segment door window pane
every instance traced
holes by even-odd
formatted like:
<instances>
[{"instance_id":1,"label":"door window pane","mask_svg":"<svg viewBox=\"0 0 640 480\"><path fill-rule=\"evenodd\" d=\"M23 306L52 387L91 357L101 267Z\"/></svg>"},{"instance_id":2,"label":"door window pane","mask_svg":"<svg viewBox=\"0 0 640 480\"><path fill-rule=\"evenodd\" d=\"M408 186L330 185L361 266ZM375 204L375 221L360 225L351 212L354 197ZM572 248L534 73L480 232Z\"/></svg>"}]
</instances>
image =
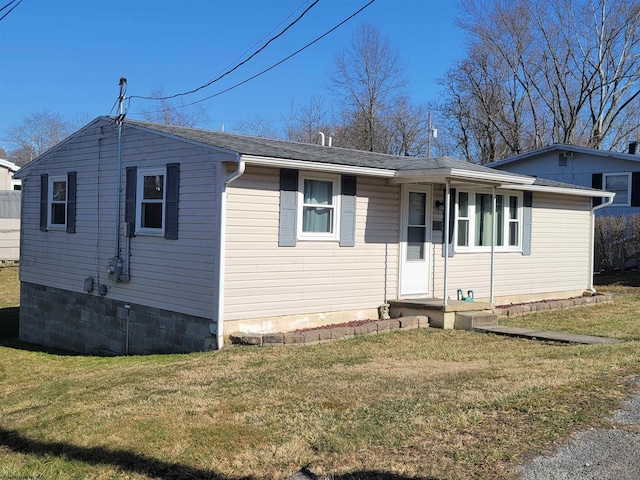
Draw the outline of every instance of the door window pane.
<instances>
[{"instance_id":1,"label":"door window pane","mask_svg":"<svg viewBox=\"0 0 640 480\"><path fill-rule=\"evenodd\" d=\"M418 192L409 192L409 225L425 225L426 199L426 193Z\"/></svg>"},{"instance_id":2,"label":"door window pane","mask_svg":"<svg viewBox=\"0 0 640 480\"><path fill-rule=\"evenodd\" d=\"M426 227L408 227L407 257L407 261L414 260L425 260L425 255Z\"/></svg>"}]
</instances>

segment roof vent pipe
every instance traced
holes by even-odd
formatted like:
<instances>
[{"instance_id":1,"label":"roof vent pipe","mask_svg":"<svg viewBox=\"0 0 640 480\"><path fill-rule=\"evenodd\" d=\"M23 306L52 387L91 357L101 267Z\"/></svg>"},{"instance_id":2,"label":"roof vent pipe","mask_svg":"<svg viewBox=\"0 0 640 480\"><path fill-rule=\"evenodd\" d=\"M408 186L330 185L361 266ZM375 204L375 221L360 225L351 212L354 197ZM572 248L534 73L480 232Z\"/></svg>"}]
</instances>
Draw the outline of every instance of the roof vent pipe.
<instances>
[{"instance_id":1,"label":"roof vent pipe","mask_svg":"<svg viewBox=\"0 0 640 480\"><path fill-rule=\"evenodd\" d=\"M321 145L324 146L325 146L325 134L323 132L319 132L319 133L321 140Z\"/></svg>"},{"instance_id":2,"label":"roof vent pipe","mask_svg":"<svg viewBox=\"0 0 640 480\"><path fill-rule=\"evenodd\" d=\"M332 145L332 136L329 136L328 139L328 146L331 147Z\"/></svg>"},{"instance_id":3,"label":"roof vent pipe","mask_svg":"<svg viewBox=\"0 0 640 480\"><path fill-rule=\"evenodd\" d=\"M632 141L634 142L630 142L628 146L628 153L636 156L638 143L637 141Z\"/></svg>"}]
</instances>

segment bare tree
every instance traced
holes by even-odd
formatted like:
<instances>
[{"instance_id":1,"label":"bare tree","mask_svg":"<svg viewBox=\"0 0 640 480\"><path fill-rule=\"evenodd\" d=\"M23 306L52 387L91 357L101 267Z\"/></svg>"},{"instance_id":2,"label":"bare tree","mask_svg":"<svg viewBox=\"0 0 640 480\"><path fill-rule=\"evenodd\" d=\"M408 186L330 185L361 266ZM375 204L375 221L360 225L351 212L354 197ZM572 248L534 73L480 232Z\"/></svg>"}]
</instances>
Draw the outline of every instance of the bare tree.
<instances>
[{"instance_id":1,"label":"bare tree","mask_svg":"<svg viewBox=\"0 0 640 480\"><path fill-rule=\"evenodd\" d=\"M152 106L141 111L143 118L148 121L163 124L188 127L196 127L204 125L207 121L207 112L205 107L201 104L187 105L182 97L171 101L165 98L164 94L162 89L158 89L150 95L157 100Z\"/></svg>"},{"instance_id":2,"label":"bare tree","mask_svg":"<svg viewBox=\"0 0 640 480\"><path fill-rule=\"evenodd\" d=\"M41 111L32 113L23 119L22 123L10 126L6 134L10 143L19 146L8 154L9 159L20 166L24 165L54 146L67 137L70 133L70 129L68 123L64 121L59 114L43 110Z\"/></svg>"},{"instance_id":3,"label":"bare tree","mask_svg":"<svg viewBox=\"0 0 640 480\"><path fill-rule=\"evenodd\" d=\"M237 122L234 126L234 131L242 134L262 137L267 138L278 138L278 135L276 131L272 126L269 120L262 116L256 115L251 115L244 120Z\"/></svg>"},{"instance_id":4,"label":"bare tree","mask_svg":"<svg viewBox=\"0 0 640 480\"><path fill-rule=\"evenodd\" d=\"M335 71L331 77L332 89L343 105L343 125L350 127L350 138L346 139L354 148L371 151L388 152L390 137L386 122L398 98L404 94L407 82L405 65L401 62L396 51L392 49L387 39L382 38L377 30L369 24L364 24L354 33L350 49L338 52L335 59Z\"/></svg>"},{"instance_id":5,"label":"bare tree","mask_svg":"<svg viewBox=\"0 0 640 480\"><path fill-rule=\"evenodd\" d=\"M338 127L335 121L332 120L328 110L325 106L325 99L321 96L316 95L311 97L308 103L301 105L295 105L292 101L290 112L288 117L283 118L285 134L285 138L292 141L308 143L320 143L319 131L334 137ZM336 146L340 146L339 140L335 139L332 144Z\"/></svg>"},{"instance_id":6,"label":"bare tree","mask_svg":"<svg viewBox=\"0 0 640 480\"><path fill-rule=\"evenodd\" d=\"M429 155L428 148L429 136L431 135L429 121L429 112L427 107L422 105L413 105L407 97L399 97L396 102L388 118L388 122L390 137L390 143L387 153L404 156L425 156Z\"/></svg>"},{"instance_id":7,"label":"bare tree","mask_svg":"<svg viewBox=\"0 0 640 480\"><path fill-rule=\"evenodd\" d=\"M637 129L637 116L640 106L640 4L633 0L620 0L613 2L602 0L469 0L464 2L460 25L468 32L467 57L450 70L443 80L445 87L444 115L454 119L460 150L468 158L483 162L551 143L572 143L598 148L620 148Z\"/></svg>"}]
</instances>

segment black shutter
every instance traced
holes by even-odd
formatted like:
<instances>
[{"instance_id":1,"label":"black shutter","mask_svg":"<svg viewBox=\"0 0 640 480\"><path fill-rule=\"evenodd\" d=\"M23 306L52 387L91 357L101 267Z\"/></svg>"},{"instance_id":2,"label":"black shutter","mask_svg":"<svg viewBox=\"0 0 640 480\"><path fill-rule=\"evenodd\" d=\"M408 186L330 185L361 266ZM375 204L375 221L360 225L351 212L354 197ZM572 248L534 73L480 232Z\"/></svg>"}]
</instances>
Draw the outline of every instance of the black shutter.
<instances>
[{"instance_id":1,"label":"black shutter","mask_svg":"<svg viewBox=\"0 0 640 480\"><path fill-rule=\"evenodd\" d=\"M165 213L165 239L178 240L178 212L179 190L179 163L173 163L171 164L167 164L166 171L166 189L167 187L165 204L166 208Z\"/></svg>"},{"instance_id":2,"label":"black shutter","mask_svg":"<svg viewBox=\"0 0 640 480\"><path fill-rule=\"evenodd\" d=\"M640 206L640 172L632 172L631 196L631 206L636 207Z\"/></svg>"},{"instance_id":3,"label":"black shutter","mask_svg":"<svg viewBox=\"0 0 640 480\"><path fill-rule=\"evenodd\" d=\"M341 179L341 204L340 227L340 246L347 247L355 247L356 201L357 177L353 176L343 175Z\"/></svg>"},{"instance_id":4,"label":"black shutter","mask_svg":"<svg viewBox=\"0 0 640 480\"><path fill-rule=\"evenodd\" d=\"M76 195L77 183L76 181L77 175L75 171L67 173L67 198L66 233L75 233L76 219Z\"/></svg>"},{"instance_id":5,"label":"black shutter","mask_svg":"<svg viewBox=\"0 0 640 480\"><path fill-rule=\"evenodd\" d=\"M48 205L48 174L44 174L40 176L41 183L40 188L40 231L47 231Z\"/></svg>"},{"instance_id":6,"label":"black shutter","mask_svg":"<svg viewBox=\"0 0 640 480\"><path fill-rule=\"evenodd\" d=\"M454 236L455 219L456 205L456 188L450 188L449 218L448 229L449 240L448 251L448 257L454 257L454 247L455 243ZM442 237L443 247L442 254L444 257L444 251L445 233L444 229L445 227L443 220L443 226ZM445 191L445 205L446 203L446 189Z\"/></svg>"},{"instance_id":7,"label":"black shutter","mask_svg":"<svg viewBox=\"0 0 640 480\"><path fill-rule=\"evenodd\" d=\"M592 188L600 190L602 190L603 186L603 174L599 173L596 173L592 174ZM602 197L594 197L592 200L592 204L594 207L598 205L602 204Z\"/></svg>"},{"instance_id":8,"label":"black shutter","mask_svg":"<svg viewBox=\"0 0 640 480\"><path fill-rule=\"evenodd\" d=\"M532 204L533 206L532 192L526 190L523 194L523 236L522 255L531 255L531 248L532 226Z\"/></svg>"},{"instance_id":9,"label":"black shutter","mask_svg":"<svg viewBox=\"0 0 640 480\"><path fill-rule=\"evenodd\" d=\"M126 167L126 186L125 221L126 222L131 224L131 232L134 232L136 224L136 200L137 178L137 167Z\"/></svg>"},{"instance_id":10,"label":"black shutter","mask_svg":"<svg viewBox=\"0 0 640 480\"><path fill-rule=\"evenodd\" d=\"M279 224L279 235L278 242L279 246L295 246L297 235L297 206L298 184L298 170L290 169L280 169L280 201Z\"/></svg>"}]
</instances>

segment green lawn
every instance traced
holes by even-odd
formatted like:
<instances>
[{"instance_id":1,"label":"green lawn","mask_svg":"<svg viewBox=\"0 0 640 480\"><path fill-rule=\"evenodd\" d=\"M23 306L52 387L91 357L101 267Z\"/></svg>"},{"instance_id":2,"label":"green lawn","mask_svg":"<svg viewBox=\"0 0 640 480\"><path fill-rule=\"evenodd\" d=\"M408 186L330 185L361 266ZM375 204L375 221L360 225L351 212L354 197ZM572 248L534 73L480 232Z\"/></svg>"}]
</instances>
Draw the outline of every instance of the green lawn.
<instances>
[{"instance_id":1,"label":"green lawn","mask_svg":"<svg viewBox=\"0 0 640 480\"><path fill-rule=\"evenodd\" d=\"M511 478L517 465L580 429L605 424L608 416L630 393L632 375L640 375L640 292L633 285L637 279L632 275L601 289L614 292L614 304L538 314L511 320L513 325L537 325L588 334L609 335L630 340L618 345L563 345L460 331L412 330L300 348L230 348L215 353L106 358L48 353L6 337L0 343L0 476L34 476L61 479L285 478L309 463L314 472L336 480L383 478L393 480L436 478ZM18 280L14 269L12 276L0 270L3 292Z\"/></svg>"}]
</instances>

